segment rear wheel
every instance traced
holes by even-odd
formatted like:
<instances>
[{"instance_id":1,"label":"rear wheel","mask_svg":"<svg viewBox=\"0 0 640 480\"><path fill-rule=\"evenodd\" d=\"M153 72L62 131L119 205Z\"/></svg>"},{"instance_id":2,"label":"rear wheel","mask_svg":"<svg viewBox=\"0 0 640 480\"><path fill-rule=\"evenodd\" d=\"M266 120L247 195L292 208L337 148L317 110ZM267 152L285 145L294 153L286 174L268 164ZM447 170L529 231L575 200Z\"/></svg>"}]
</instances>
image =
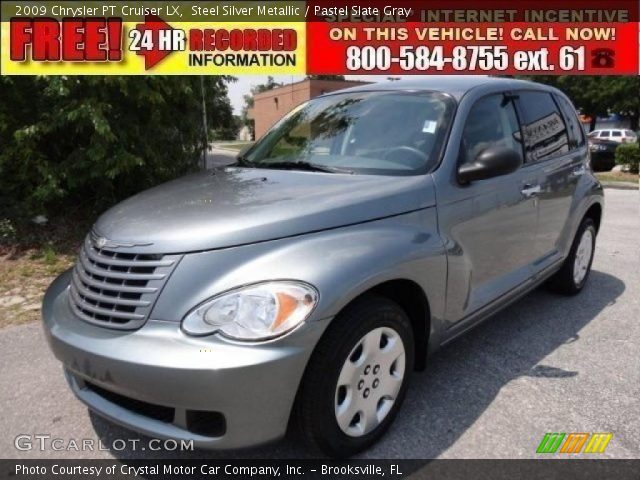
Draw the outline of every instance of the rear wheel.
<instances>
[{"instance_id":1,"label":"rear wheel","mask_svg":"<svg viewBox=\"0 0 640 480\"><path fill-rule=\"evenodd\" d=\"M405 395L408 376L413 367L414 351L412 326L405 312L394 302L380 296L367 296L348 308L335 319L318 345L311 359L301 387L297 408L297 419L303 435L311 447L331 457L347 457L366 449L380 438L391 424Z\"/></svg>"},{"instance_id":2,"label":"rear wheel","mask_svg":"<svg viewBox=\"0 0 640 480\"><path fill-rule=\"evenodd\" d=\"M571 248L569 255L566 259L561 269L549 280L548 285L551 290L564 294L574 295L580 292L586 283L590 272L595 249L596 235L596 230L595 225L592 219L587 217L582 222L579 228Z\"/></svg>"}]
</instances>

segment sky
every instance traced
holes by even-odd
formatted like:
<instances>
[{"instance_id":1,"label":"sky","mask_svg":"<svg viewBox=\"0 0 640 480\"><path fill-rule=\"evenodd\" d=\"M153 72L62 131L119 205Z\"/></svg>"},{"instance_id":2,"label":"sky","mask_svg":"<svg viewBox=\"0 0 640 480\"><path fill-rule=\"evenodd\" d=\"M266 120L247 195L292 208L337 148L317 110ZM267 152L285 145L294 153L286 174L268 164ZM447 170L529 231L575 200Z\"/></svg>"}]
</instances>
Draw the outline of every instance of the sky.
<instances>
[{"instance_id":1,"label":"sky","mask_svg":"<svg viewBox=\"0 0 640 480\"><path fill-rule=\"evenodd\" d=\"M266 82L268 76L238 76L237 81L228 85L229 97L235 114L240 114L244 103L243 96L250 93L250 89L253 85L257 85ZM388 81L387 78L391 75L348 75L344 77L348 80L362 80L372 82ZM288 84L302 80L306 77L299 75L275 75L274 78L276 82ZM401 76L393 76L393 78L416 78L416 76Z\"/></svg>"}]
</instances>

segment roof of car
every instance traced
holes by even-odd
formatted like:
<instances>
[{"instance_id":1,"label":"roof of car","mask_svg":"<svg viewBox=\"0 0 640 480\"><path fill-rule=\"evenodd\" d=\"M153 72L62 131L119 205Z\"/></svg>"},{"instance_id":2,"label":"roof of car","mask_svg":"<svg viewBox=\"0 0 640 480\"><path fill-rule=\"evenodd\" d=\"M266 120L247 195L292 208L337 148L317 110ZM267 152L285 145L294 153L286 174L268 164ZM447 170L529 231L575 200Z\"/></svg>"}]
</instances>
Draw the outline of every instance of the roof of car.
<instances>
[{"instance_id":1,"label":"roof of car","mask_svg":"<svg viewBox=\"0 0 640 480\"><path fill-rule=\"evenodd\" d=\"M363 91L378 91L383 90L394 91L408 91L423 90L436 91L449 94L458 99L473 88L488 84L501 85L506 89L527 88L549 88L541 84L527 81L505 78L500 78L484 76L444 76L434 75L432 76L424 76L409 80L391 81L370 84L332 92L328 95L337 93Z\"/></svg>"}]
</instances>

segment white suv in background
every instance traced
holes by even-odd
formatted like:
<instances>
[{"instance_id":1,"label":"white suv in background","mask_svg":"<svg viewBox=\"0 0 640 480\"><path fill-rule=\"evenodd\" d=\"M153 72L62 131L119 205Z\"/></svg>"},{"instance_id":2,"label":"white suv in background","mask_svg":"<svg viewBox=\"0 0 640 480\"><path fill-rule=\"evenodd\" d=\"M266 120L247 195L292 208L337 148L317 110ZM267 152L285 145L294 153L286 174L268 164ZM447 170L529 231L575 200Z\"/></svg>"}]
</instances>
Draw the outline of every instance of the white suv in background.
<instances>
[{"instance_id":1,"label":"white suv in background","mask_svg":"<svg viewBox=\"0 0 640 480\"><path fill-rule=\"evenodd\" d=\"M589 133L588 136L591 139L604 139L612 141L619 143L634 143L638 141L637 136L632 130L626 129L606 129L604 130L595 130Z\"/></svg>"}]
</instances>

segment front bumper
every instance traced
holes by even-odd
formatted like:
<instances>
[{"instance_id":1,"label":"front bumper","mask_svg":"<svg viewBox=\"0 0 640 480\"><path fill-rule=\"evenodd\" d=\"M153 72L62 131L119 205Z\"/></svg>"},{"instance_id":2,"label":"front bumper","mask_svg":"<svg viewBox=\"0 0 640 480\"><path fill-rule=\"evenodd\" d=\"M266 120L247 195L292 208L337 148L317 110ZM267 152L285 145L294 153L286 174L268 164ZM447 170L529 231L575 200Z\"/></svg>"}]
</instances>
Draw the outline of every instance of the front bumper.
<instances>
[{"instance_id":1,"label":"front bumper","mask_svg":"<svg viewBox=\"0 0 640 480\"><path fill-rule=\"evenodd\" d=\"M46 294L43 305L44 331L53 353L64 365L66 377L75 395L92 410L116 423L154 437L193 440L197 447L216 449L247 447L272 441L284 436L297 390L309 357L329 321L310 322L287 336L274 342L250 345L229 342L215 336L191 337L181 332L179 322L149 320L140 330L123 332L91 325L75 317L68 304L69 273L65 273L52 284ZM202 428L205 422L217 423L211 428Z\"/></svg>"}]
</instances>

